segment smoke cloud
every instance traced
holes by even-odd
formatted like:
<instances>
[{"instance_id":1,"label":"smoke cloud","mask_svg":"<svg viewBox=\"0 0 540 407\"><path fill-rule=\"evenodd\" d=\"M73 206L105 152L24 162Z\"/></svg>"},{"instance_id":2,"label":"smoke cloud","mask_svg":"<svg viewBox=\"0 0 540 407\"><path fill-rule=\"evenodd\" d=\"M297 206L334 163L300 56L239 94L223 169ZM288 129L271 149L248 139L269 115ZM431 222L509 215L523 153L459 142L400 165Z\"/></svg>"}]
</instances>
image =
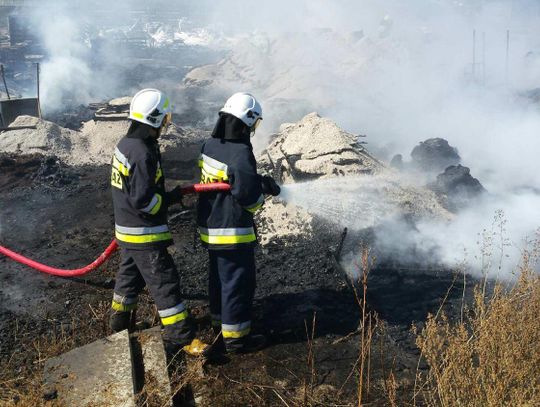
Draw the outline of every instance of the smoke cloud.
<instances>
[{"instance_id":1,"label":"smoke cloud","mask_svg":"<svg viewBox=\"0 0 540 407\"><path fill-rule=\"evenodd\" d=\"M467 258L470 263L481 262L482 252L494 237L489 238L493 225L504 221L504 245L501 272L505 277L517 263L525 240L534 236L540 217L539 196L540 180L537 176L537 153L540 149L540 109L526 94L540 86L539 66L540 56L540 3L533 1L383 1L341 1L329 5L323 1L295 2L293 13L290 2L275 2L255 15L239 7L229 7L217 10L215 23L231 35L244 32L243 40L235 44L229 66L250 66L249 74L241 76L228 75L225 86L255 89L267 106L282 107L284 99L289 101L285 108L268 113L265 130L272 132L280 122L297 120L301 114L314 110L337 121L348 132L368 135L368 148L387 160L395 153L408 154L419 141L433 137L442 137L458 148L464 162L490 193L489 197L460 214L450 223L421 222L414 228L393 219L376 231L379 251L407 260L407 256L436 255L444 264L452 265ZM226 26L232 16L244 23L236 26Z\"/></svg>"},{"instance_id":2,"label":"smoke cloud","mask_svg":"<svg viewBox=\"0 0 540 407\"><path fill-rule=\"evenodd\" d=\"M463 161L490 192L489 198L462 212L452 222L441 225L430 222L420 223L415 230L408 229L407 240L397 234L404 225L389 223L380 229L377 239L382 250L402 253L427 247L436 251L445 264L462 258L463 247L477 247L478 233L491 228L495 214L502 209L507 220L505 228L514 256L525 237L533 235L540 218L540 179L537 174L540 145L540 108L527 94L540 87L540 4L533 0L377 0L343 0L335 2L312 0L261 2L255 6L235 0L226 2L203 0L196 2L179 2L173 6L184 13L192 26L209 34L204 46L226 52L228 56L217 65L193 71L190 78L209 83L207 94L217 106L228 93L243 90L252 91L264 104L265 118L260 135L270 135L283 122L295 121L313 109L335 120L348 132L368 135L368 149L386 160L396 153L407 155L420 140L441 136L458 148ZM96 55L88 45L87 32L102 33L104 24L95 10L97 2L89 2L73 11L67 2L59 2L53 14L49 6L35 10L35 20L49 54L49 60L43 67L44 103L49 106L63 106L68 98L82 104L94 99L133 92L140 85L158 86L178 95L182 77L151 76L127 85L122 73L126 63L124 49L103 49L99 65L91 62ZM144 4L144 18L165 7L162 2L118 1L110 4L109 26L124 27L134 20L129 11ZM168 38L181 36L181 23L168 22L159 29L150 25L146 29ZM177 101L183 112L190 112L206 102L198 95ZM209 60L195 59L190 66L204 65ZM260 137L260 149L267 138ZM507 261L517 263L516 256Z\"/></svg>"}]
</instances>

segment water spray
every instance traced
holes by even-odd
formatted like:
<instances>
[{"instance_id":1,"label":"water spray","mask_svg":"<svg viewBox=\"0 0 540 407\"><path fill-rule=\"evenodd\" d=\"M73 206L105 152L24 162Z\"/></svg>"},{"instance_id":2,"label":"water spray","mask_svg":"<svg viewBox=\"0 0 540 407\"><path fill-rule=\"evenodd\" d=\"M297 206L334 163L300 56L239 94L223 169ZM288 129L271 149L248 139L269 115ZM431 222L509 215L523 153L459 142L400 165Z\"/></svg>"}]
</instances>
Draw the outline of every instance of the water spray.
<instances>
[{"instance_id":1,"label":"water spray","mask_svg":"<svg viewBox=\"0 0 540 407\"><path fill-rule=\"evenodd\" d=\"M286 203L301 207L311 214L318 216L340 226L355 230L361 230L375 225L396 213L397 208L388 195L389 188L396 187L389 181L382 177L370 176L347 176L349 177L330 178L285 185L281 186L281 193L277 198Z\"/></svg>"}]
</instances>

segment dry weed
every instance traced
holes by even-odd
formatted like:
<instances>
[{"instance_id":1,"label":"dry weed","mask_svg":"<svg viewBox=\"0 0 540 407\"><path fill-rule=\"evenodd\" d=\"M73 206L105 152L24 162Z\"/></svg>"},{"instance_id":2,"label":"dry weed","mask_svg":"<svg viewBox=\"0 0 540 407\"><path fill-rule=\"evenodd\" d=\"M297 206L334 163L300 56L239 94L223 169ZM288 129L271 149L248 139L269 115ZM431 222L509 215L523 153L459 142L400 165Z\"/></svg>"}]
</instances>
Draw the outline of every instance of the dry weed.
<instances>
[{"instance_id":1,"label":"dry weed","mask_svg":"<svg viewBox=\"0 0 540 407\"><path fill-rule=\"evenodd\" d=\"M540 276L534 272L533 257L530 252L525 251L519 277L514 287L506 287L502 284L497 284L492 294L487 298L485 284L475 290L474 304L466 311L463 321L453 324L443 313L438 319L435 315L429 317L425 327L417 338L417 343L429 365L429 371L425 377L423 397L426 403L431 406L540 406L540 348Z\"/></svg>"}]
</instances>

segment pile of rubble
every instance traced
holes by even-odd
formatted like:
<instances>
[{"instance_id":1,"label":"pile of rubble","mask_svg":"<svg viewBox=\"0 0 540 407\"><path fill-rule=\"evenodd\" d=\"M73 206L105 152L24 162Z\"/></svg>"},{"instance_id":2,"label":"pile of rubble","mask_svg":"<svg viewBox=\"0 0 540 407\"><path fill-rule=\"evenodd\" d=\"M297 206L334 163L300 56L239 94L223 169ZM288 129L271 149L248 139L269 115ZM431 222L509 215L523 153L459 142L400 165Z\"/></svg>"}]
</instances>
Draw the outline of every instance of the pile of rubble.
<instances>
[{"instance_id":1,"label":"pile of rubble","mask_svg":"<svg viewBox=\"0 0 540 407\"><path fill-rule=\"evenodd\" d=\"M120 138L126 134L129 124L127 120L114 122L92 121L86 122L80 131L71 130L60 126L54 123L31 116L19 116L9 127L25 127L27 128L5 132L0 139L0 152L23 154L41 154L47 156L56 156L69 165L98 164L108 164L114 148Z\"/></svg>"},{"instance_id":2,"label":"pile of rubble","mask_svg":"<svg viewBox=\"0 0 540 407\"><path fill-rule=\"evenodd\" d=\"M440 138L431 138L421 142L416 146L415 146L411 153L412 163L414 167L422 171L439 173L447 168L447 167L460 164L461 158L458 152L457 148L450 146L447 140Z\"/></svg>"},{"instance_id":3,"label":"pile of rubble","mask_svg":"<svg viewBox=\"0 0 540 407\"><path fill-rule=\"evenodd\" d=\"M317 113L310 113L297 123L287 123L282 125L279 134L275 137L259 159L260 166L267 171L276 171L273 175L283 183L304 181L313 179L364 174L375 174L381 172L384 168L384 164L372 157L358 141L358 137L345 132L329 119L320 117Z\"/></svg>"},{"instance_id":4,"label":"pile of rubble","mask_svg":"<svg viewBox=\"0 0 540 407\"><path fill-rule=\"evenodd\" d=\"M471 176L469 168L461 165L461 158L456 147L451 146L447 140L440 138L430 138L420 143L412 149L410 162L404 162L401 154L395 155L391 161L390 165L397 170L427 179L426 186L435 192L444 207L454 213L470 205L487 192L478 179Z\"/></svg>"},{"instance_id":5,"label":"pile of rubble","mask_svg":"<svg viewBox=\"0 0 540 407\"><path fill-rule=\"evenodd\" d=\"M428 188L415 186L400 174L372 156L358 140L357 136L345 132L329 119L321 117L315 113L310 113L297 123L282 125L280 131L258 158L260 172L270 174L283 184L287 184L324 179L331 183L331 179L338 177L347 177L340 181L346 189L355 182L355 177L369 177L368 182L362 181L373 186L369 191L358 190L359 194L370 193L366 199L358 199L358 205L366 200L380 212L387 206L388 211L372 216L368 226L376 226L377 219L387 216L399 216L415 220L424 218L448 220L453 216L440 204L435 193ZM269 242L276 238L286 238L311 235L321 221L304 210L274 199L267 202L259 217L260 230L263 243ZM345 197L328 196L323 198L328 200L345 199ZM359 212L367 209L357 205ZM314 195L312 200L320 200L321 198ZM359 188L352 188L353 194ZM328 219L322 221L328 224Z\"/></svg>"},{"instance_id":6,"label":"pile of rubble","mask_svg":"<svg viewBox=\"0 0 540 407\"><path fill-rule=\"evenodd\" d=\"M468 206L471 202L480 197L487 192L478 179L474 178L470 173L470 169L459 164L447 167L442 174L437 175L436 180L427 186L437 193L445 196L447 205L450 210L455 212Z\"/></svg>"},{"instance_id":7,"label":"pile of rubble","mask_svg":"<svg viewBox=\"0 0 540 407\"><path fill-rule=\"evenodd\" d=\"M54 157L69 165L102 164L109 164L112 154L117 143L126 133L130 124L128 117L130 98L119 98L104 104L96 105L92 105L90 109L95 109L92 119L78 124L72 120L67 124L72 128L67 128L49 121L30 116L19 116L10 126L12 130L3 132L0 138L0 152L20 154L39 154L49 157ZM166 134L162 135L161 144L162 148L165 152L169 150L176 152L180 148L188 144L198 143L206 136L206 132L186 129L171 125ZM82 115L87 110L81 109Z\"/></svg>"}]
</instances>

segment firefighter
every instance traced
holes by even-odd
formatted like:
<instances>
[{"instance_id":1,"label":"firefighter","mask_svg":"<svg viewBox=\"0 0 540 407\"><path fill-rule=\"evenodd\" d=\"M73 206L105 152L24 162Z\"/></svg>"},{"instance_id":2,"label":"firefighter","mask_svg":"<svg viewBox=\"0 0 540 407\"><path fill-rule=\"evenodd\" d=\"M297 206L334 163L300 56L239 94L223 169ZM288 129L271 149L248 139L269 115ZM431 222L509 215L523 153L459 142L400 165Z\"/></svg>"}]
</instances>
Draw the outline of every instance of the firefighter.
<instances>
[{"instance_id":1,"label":"firefighter","mask_svg":"<svg viewBox=\"0 0 540 407\"><path fill-rule=\"evenodd\" d=\"M175 187L172 191L166 192L158 139L171 121L171 103L163 93L154 89L145 89L135 94L130 107L130 116L131 124L126 136L120 140L113 155L111 181L115 220L115 236L120 247L121 263L117 274L112 305L113 310L110 322L112 330L116 332L129 328L134 319L138 295L146 285L156 304L164 331L163 339L169 355L173 355L182 349L193 355L202 354L206 349L206 345L193 337L193 331L186 306L181 297L179 276L173 260L167 249L173 242L167 219L167 206L179 203L182 199L180 187Z\"/></svg>"},{"instance_id":2,"label":"firefighter","mask_svg":"<svg viewBox=\"0 0 540 407\"><path fill-rule=\"evenodd\" d=\"M232 186L230 192L219 192L200 195L198 205L198 222L200 237L209 254L209 302L213 326L220 329L226 353L244 353L259 350L265 346L266 340L263 335L251 334L252 312L256 269L254 255L254 248L257 242L253 216L256 211L262 207L265 194L277 196L281 189L271 177L258 175L250 138L262 120L262 108L258 101L249 93L236 93L229 99L221 110L211 138L206 141L202 148L199 164L201 172L201 183L226 182Z\"/></svg>"}]
</instances>

